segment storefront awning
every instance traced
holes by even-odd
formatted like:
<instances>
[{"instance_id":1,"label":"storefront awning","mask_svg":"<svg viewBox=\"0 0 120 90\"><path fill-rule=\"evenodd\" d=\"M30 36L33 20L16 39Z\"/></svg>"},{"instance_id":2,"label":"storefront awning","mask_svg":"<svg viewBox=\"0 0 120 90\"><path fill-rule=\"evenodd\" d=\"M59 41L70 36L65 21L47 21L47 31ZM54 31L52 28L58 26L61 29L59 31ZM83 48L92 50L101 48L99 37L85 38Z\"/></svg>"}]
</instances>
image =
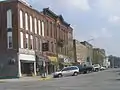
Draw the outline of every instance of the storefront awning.
<instances>
[{"instance_id":1,"label":"storefront awning","mask_svg":"<svg viewBox=\"0 0 120 90\"><path fill-rule=\"evenodd\" d=\"M48 56L48 59L52 62L57 62L57 57Z\"/></svg>"},{"instance_id":2,"label":"storefront awning","mask_svg":"<svg viewBox=\"0 0 120 90\"><path fill-rule=\"evenodd\" d=\"M65 62L61 64L65 65L69 66L67 65L72 65L72 63L65 63Z\"/></svg>"},{"instance_id":3,"label":"storefront awning","mask_svg":"<svg viewBox=\"0 0 120 90\"><path fill-rule=\"evenodd\" d=\"M43 56L37 56L37 61L39 62L46 61L44 62L49 62L48 58Z\"/></svg>"}]
</instances>

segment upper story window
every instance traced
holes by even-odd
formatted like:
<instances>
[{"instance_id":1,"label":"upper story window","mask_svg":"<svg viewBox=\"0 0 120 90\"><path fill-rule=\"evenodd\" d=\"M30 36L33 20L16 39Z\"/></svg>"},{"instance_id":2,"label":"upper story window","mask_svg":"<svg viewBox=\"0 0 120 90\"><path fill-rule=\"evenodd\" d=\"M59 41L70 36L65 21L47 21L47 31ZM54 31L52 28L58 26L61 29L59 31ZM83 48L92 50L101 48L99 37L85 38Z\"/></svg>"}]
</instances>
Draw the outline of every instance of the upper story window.
<instances>
[{"instance_id":1,"label":"upper story window","mask_svg":"<svg viewBox=\"0 0 120 90\"><path fill-rule=\"evenodd\" d=\"M34 18L34 22L35 34L37 34L37 20L38 19Z\"/></svg>"},{"instance_id":2,"label":"upper story window","mask_svg":"<svg viewBox=\"0 0 120 90\"><path fill-rule=\"evenodd\" d=\"M52 22L50 22L50 35L52 38L52 32L53 34L52 29Z\"/></svg>"},{"instance_id":3,"label":"upper story window","mask_svg":"<svg viewBox=\"0 0 120 90\"><path fill-rule=\"evenodd\" d=\"M12 28L12 10L10 9L8 10L7 11L7 29Z\"/></svg>"},{"instance_id":4,"label":"upper story window","mask_svg":"<svg viewBox=\"0 0 120 90\"><path fill-rule=\"evenodd\" d=\"M49 24L47 19L46 24L47 32L47 36L49 36Z\"/></svg>"},{"instance_id":5,"label":"upper story window","mask_svg":"<svg viewBox=\"0 0 120 90\"><path fill-rule=\"evenodd\" d=\"M39 51L42 52L42 42L40 38L39 47Z\"/></svg>"},{"instance_id":6,"label":"upper story window","mask_svg":"<svg viewBox=\"0 0 120 90\"><path fill-rule=\"evenodd\" d=\"M33 29L32 31L33 28L33 24L32 23L33 19L32 21L32 16L30 16L30 30L32 33Z\"/></svg>"},{"instance_id":7,"label":"upper story window","mask_svg":"<svg viewBox=\"0 0 120 90\"><path fill-rule=\"evenodd\" d=\"M26 48L29 48L29 43L28 34L26 34L26 37L25 40L26 38L25 43Z\"/></svg>"},{"instance_id":8,"label":"upper story window","mask_svg":"<svg viewBox=\"0 0 120 90\"><path fill-rule=\"evenodd\" d=\"M68 33L67 38L67 39L72 40L72 38L73 38L71 33Z\"/></svg>"},{"instance_id":9,"label":"upper story window","mask_svg":"<svg viewBox=\"0 0 120 90\"><path fill-rule=\"evenodd\" d=\"M56 54L56 48L57 46L56 45L58 44L54 43L54 51Z\"/></svg>"},{"instance_id":10,"label":"upper story window","mask_svg":"<svg viewBox=\"0 0 120 90\"><path fill-rule=\"evenodd\" d=\"M36 36L35 40L36 46L36 50L38 50L38 38Z\"/></svg>"},{"instance_id":11,"label":"upper story window","mask_svg":"<svg viewBox=\"0 0 120 90\"><path fill-rule=\"evenodd\" d=\"M30 40L30 49L33 49L33 36L31 34L30 38L31 42Z\"/></svg>"},{"instance_id":12,"label":"upper story window","mask_svg":"<svg viewBox=\"0 0 120 90\"><path fill-rule=\"evenodd\" d=\"M61 29L59 25L58 27L58 37L60 40L61 30Z\"/></svg>"},{"instance_id":13,"label":"upper story window","mask_svg":"<svg viewBox=\"0 0 120 90\"><path fill-rule=\"evenodd\" d=\"M64 40L64 33L62 28L61 31L61 39Z\"/></svg>"},{"instance_id":14,"label":"upper story window","mask_svg":"<svg viewBox=\"0 0 120 90\"><path fill-rule=\"evenodd\" d=\"M66 42L66 33L64 29L64 39Z\"/></svg>"},{"instance_id":15,"label":"upper story window","mask_svg":"<svg viewBox=\"0 0 120 90\"><path fill-rule=\"evenodd\" d=\"M39 35L41 35L41 23L39 19L38 21L38 25Z\"/></svg>"},{"instance_id":16,"label":"upper story window","mask_svg":"<svg viewBox=\"0 0 120 90\"><path fill-rule=\"evenodd\" d=\"M55 38L56 28L55 27L55 23L52 23L53 35L52 33L53 37L54 38Z\"/></svg>"},{"instance_id":17,"label":"upper story window","mask_svg":"<svg viewBox=\"0 0 120 90\"><path fill-rule=\"evenodd\" d=\"M12 36L12 32L7 32L7 43L8 49L12 49L13 47L13 43Z\"/></svg>"},{"instance_id":18,"label":"upper story window","mask_svg":"<svg viewBox=\"0 0 120 90\"><path fill-rule=\"evenodd\" d=\"M20 28L23 28L23 12L24 11L20 10Z\"/></svg>"},{"instance_id":19,"label":"upper story window","mask_svg":"<svg viewBox=\"0 0 120 90\"><path fill-rule=\"evenodd\" d=\"M45 28L44 23L42 20L42 36L44 36L44 32Z\"/></svg>"},{"instance_id":20,"label":"upper story window","mask_svg":"<svg viewBox=\"0 0 120 90\"><path fill-rule=\"evenodd\" d=\"M29 14L25 13L25 29L28 30L28 15Z\"/></svg>"},{"instance_id":21,"label":"upper story window","mask_svg":"<svg viewBox=\"0 0 120 90\"><path fill-rule=\"evenodd\" d=\"M20 32L20 40L21 46L20 44L21 48L24 48L23 40L24 40L23 36L23 32Z\"/></svg>"},{"instance_id":22,"label":"upper story window","mask_svg":"<svg viewBox=\"0 0 120 90\"><path fill-rule=\"evenodd\" d=\"M54 52L54 45L52 41L51 44L51 51Z\"/></svg>"}]
</instances>

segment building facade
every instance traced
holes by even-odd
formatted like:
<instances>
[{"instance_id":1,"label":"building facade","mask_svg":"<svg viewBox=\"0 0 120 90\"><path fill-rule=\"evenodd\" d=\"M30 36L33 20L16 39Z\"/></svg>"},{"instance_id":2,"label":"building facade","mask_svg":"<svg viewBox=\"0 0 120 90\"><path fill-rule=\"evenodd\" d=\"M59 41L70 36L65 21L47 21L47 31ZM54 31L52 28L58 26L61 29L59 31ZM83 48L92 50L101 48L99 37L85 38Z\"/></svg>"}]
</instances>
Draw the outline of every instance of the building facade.
<instances>
[{"instance_id":1,"label":"building facade","mask_svg":"<svg viewBox=\"0 0 120 90\"><path fill-rule=\"evenodd\" d=\"M20 77L28 75L40 75L42 70L43 70L43 66L44 66L47 73L49 74L55 71L58 60L58 53L62 54L67 56L68 50L63 48L62 44L61 43L62 48L58 48L58 43L59 39L60 41L64 41L67 46L68 42L68 32L71 32L71 36L72 34L72 28L67 24L61 21L64 19L60 16L55 16L56 18L46 15L46 9L43 9L43 12L39 12L36 10L32 8L32 6L25 2L18 0L6 0L8 1L4 1L0 2L0 13L1 11L0 18L0 46L1 44L0 51L0 77ZM57 48L59 49L58 51Z\"/></svg>"},{"instance_id":2,"label":"building facade","mask_svg":"<svg viewBox=\"0 0 120 90\"><path fill-rule=\"evenodd\" d=\"M48 36L54 39L56 48L55 51L56 49L56 54L58 62L58 67L59 65L62 69L61 65L62 64L66 64L67 62L67 64L71 62L73 62L73 46L72 42L73 38L73 30L70 25L70 23L69 25L66 21L65 23L63 16L62 18L62 15L58 15L56 14L48 8L44 8L42 13L46 16L47 20L47 22L46 22L48 26L47 31L48 32L46 32ZM54 31L53 32L52 34L51 30L52 32L52 27ZM68 49L71 48L71 50ZM62 65L63 66L65 65Z\"/></svg>"},{"instance_id":3,"label":"building facade","mask_svg":"<svg viewBox=\"0 0 120 90\"><path fill-rule=\"evenodd\" d=\"M87 55L86 64L87 66L91 66L92 65L93 55L93 46L89 43L86 41L80 43L87 47Z\"/></svg>"},{"instance_id":4,"label":"building facade","mask_svg":"<svg viewBox=\"0 0 120 90\"><path fill-rule=\"evenodd\" d=\"M110 63L110 67L113 68L117 68L115 67L119 68L120 66L120 57L115 56L111 55L109 57L108 55L108 60Z\"/></svg>"},{"instance_id":5,"label":"building facade","mask_svg":"<svg viewBox=\"0 0 120 90\"><path fill-rule=\"evenodd\" d=\"M78 63L82 65L86 64L87 57L87 53L88 49L85 45L81 44L81 42L77 40L74 39L73 41L74 53L74 60Z\"/></svg>"},{"instance_id":6,"label":"building facade","mask_svg":"<svg viewBox=\"0 0 120 90\"><path fill-rule=\"evenodd\" d=\"M109 58L107 57L106 56L103 62L103 66L107 68L111 67L110 66Z\"/></svg>"},{"instance_id":7,"label":"building facade","mask_svg":"<svg viewBox=\"0 0 120 90\"><path fill-rule=\"evenodd\" d=\"M93 64L98 64L103 65L104 63L105 58L106 60L106 54L104 49L96 48L94 48L93 51L93 62L92 60Z\"/></svg>"}]
</instances>

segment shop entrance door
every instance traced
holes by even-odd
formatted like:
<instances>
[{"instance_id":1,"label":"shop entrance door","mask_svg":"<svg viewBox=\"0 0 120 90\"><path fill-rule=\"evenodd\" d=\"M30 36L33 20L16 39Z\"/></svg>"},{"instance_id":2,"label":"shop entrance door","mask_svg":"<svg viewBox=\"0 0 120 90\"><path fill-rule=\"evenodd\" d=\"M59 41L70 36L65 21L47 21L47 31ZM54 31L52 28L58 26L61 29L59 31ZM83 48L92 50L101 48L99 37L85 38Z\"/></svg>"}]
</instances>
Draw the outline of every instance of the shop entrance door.
<instances>
[{"instance_id":1,"label":"shop entrance door","mask_svg":"<svg viewBox=\"0 0 120 90\"><path fill-rule=\"evenodd\" d=\"M21 70L22 76L32 76L32 75L34 72L34 62L22 61L21 62Z\"/></svg>"}]
</instances>

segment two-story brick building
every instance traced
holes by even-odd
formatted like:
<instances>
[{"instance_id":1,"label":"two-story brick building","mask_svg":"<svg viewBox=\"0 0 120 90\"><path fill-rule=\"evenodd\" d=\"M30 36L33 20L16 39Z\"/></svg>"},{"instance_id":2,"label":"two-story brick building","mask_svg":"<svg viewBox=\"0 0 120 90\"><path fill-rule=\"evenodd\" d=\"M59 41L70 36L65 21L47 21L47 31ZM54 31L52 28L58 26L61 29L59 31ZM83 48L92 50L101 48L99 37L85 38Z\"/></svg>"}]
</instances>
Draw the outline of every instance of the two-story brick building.
<instances>
[{"instance_id":1,"label":"two-story brick building","mask_svg":"<svg viewBox=\"0 0 120 90\"><path fill-rule=\"evenodd\" d=\"M43 63L44 62L45 62L46 72L49 73L54 72L55 68L55 67L58 63L58 53L60 53L67 56L68 50L66 49L68 49L67 45L69 44L68 41L68 33L69 31L72 36L72 29L69 24L65 23L65 22L62 17L63 16L58 16L50 11L49 9L43 9L43 12L39 12L36 10L32 8L32 6L25 2L18 0L8 0L0 2L0 13L1 11L0 18L0 77L20 77L26 75L30 75L34 74L35 75L39 74L42 69ZM50 13L54 16L52 17L51 17L45 13ZM66 42L66 47L63 43L63 41ZM58 48L58 41L59 43L60 48ZM63 46L63 45L64 45L64 49Z\"/></svg>"}]
</instances>

